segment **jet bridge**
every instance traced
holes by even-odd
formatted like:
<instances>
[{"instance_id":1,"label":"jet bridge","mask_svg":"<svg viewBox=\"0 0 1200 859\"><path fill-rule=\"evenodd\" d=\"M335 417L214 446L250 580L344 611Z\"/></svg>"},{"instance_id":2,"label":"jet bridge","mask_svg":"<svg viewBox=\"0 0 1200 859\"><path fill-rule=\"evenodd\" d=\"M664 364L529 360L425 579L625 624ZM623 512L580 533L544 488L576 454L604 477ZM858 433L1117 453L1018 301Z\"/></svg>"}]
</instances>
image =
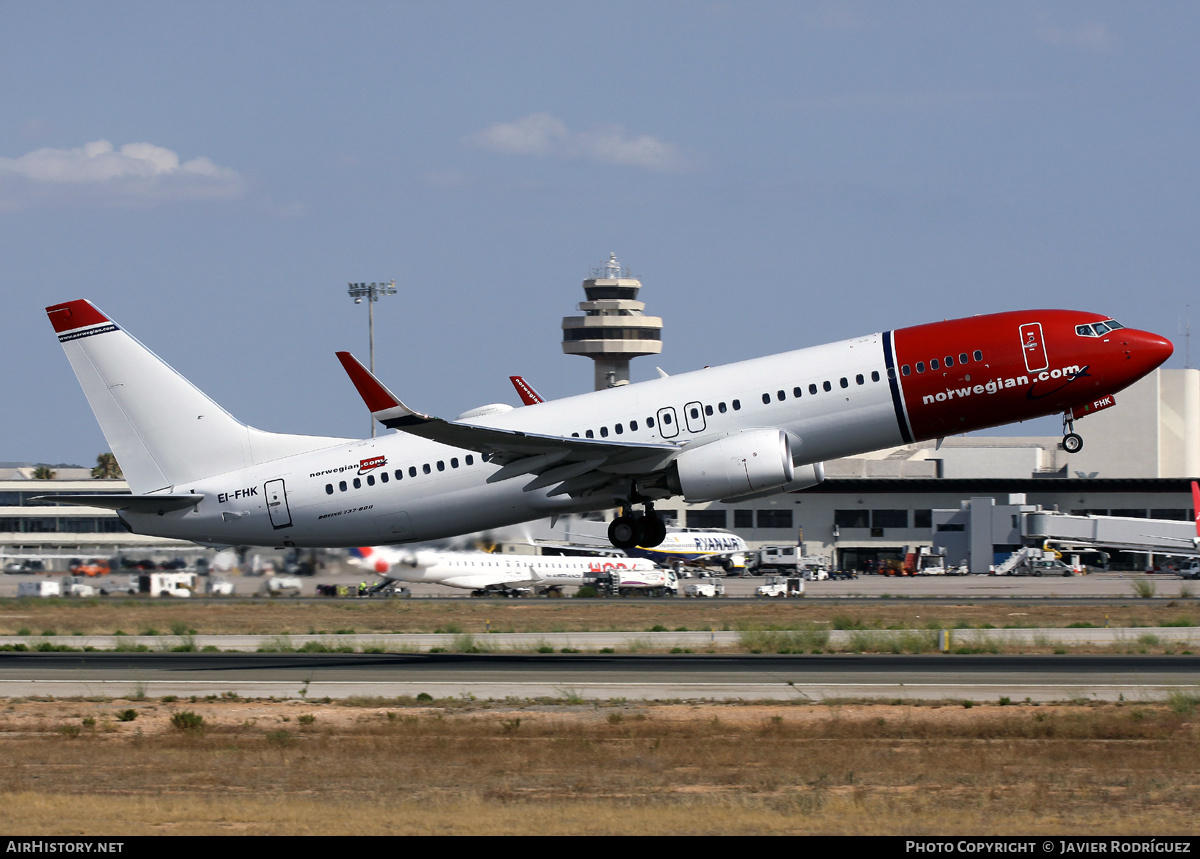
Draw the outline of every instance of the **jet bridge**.
<instances>
[{"instance_id":1,"label":"jet bridge","mask_svg":"<svg viewBox=\"0 0 1200 859\"><path fill-rule=\"evenodd\" d=\"M1070 547L1091 547L1148 553L1153 555L1200 556L1200 540L1195 523L1188 521L1066 514L1052 511L1037 510L1021 513L1021 532L1023 537Z\"/></svg>"}]
</instances>

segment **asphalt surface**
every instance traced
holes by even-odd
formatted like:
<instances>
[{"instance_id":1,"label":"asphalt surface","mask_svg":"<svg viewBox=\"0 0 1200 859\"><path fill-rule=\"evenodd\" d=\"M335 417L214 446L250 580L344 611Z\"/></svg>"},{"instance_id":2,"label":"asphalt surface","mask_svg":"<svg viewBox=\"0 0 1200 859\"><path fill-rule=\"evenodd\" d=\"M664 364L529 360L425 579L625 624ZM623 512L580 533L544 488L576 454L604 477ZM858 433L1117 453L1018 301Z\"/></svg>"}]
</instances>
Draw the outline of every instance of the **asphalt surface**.
<instances>
[{"instance_id":1,"label":"asphalt surface","mask_svg":"<svg viewBox=\"0 0 1200 859\"><path fill-rule=\"evenodd\" d=\"M1103 700L1162 700L1174 692L1200 693L1200 656L703 655L466 654L2 653L0 657L0 696L201 696L234 693L243 697L340 698L353 695L391 697L429 694L435 697L666 700L824 700L831 699L995 701L1004 696L1014 701Z\"/></svg>"}]
</instances>

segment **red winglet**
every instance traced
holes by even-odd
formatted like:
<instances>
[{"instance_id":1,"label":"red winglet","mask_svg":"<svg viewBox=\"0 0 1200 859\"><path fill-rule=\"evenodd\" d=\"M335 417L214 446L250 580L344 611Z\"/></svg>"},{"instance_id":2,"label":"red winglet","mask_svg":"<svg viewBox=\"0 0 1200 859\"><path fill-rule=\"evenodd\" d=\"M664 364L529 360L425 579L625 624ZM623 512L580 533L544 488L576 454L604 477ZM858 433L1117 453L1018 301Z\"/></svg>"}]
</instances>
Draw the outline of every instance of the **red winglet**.
<instances>
[{"instance_id":1,"label":"red winglet","mask_svg":"<svg viewBox=\"0 0 1200 859\"><path fill-rule=\"evenodd\" d=\"M46 311L56 333L61 333L110 321L102 312L89 302L85 300L76 300L47 307Z\"/></svg>"},{"instance_id":2,"label":"red winglet","mask_svg":"<svg viewBox=\"0 0 1200 859\"><path fill-rule=\"evenodd\" d=\"M337 352L336 355L370 411L376 413L397 407L402 405L350 352Z\"/></svg>"}]
</instances>

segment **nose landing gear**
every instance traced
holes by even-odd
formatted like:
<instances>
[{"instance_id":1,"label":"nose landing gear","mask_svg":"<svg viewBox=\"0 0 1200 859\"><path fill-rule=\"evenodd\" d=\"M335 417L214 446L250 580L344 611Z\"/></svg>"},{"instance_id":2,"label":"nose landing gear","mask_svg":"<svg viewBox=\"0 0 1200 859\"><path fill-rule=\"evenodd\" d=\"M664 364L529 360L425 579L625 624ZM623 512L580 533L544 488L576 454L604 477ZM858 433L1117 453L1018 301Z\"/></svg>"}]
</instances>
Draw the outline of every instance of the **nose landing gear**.
<instances>
[{"instance_id":1,"label":"nose landing gear","mask_svg":"<svg viewBox=\"0 0 1200 859\"><path fill-rule=\"evenodd\" d=\"M1063 414L1063 429L1064 435L1061 445L1066 452L1071 454L1078 453L1083 447L1083 440L1081 436L1074 432L1074 418L1072 412L1069 410Z\"/></svg>"}]
</instances>

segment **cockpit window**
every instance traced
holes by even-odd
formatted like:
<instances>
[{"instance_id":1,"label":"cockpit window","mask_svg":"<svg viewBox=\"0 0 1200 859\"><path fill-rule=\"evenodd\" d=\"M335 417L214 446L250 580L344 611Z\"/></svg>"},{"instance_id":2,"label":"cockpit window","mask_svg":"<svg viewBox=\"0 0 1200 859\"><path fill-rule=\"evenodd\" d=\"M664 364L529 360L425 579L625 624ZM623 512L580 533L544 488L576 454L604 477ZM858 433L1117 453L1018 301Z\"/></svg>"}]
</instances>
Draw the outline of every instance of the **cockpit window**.
<instances>
[{"instance_id":1,"label":"cockpit window","mask_svg":"<svg viewBox=\"0 0 1200 859\"><path fill-rule=\"evenodd\" d=\"M1091 325L1078 325L1075 330L1077 335L1090 337L1095 335L1092 329Z\"/></svg>"},{"instance_id":2,"label":"cockpit window","mask_svg":"<svg viewBox=\"0 0 1200 859\"><path fill-rule=\"evenodd\" d=\"M1109 328L1111 330L1115 330L1120 329L1126 327L1114 320L1109 320L1105 323Z\"/></svg>"},{"instance_id":3,"label":"cockpit window","mask_svg":"<svg viewBox=\"0 0 1200 859\"><path fill-rule=\"evenodd\" d=\"M1095 332L1096 336L1102 336L1109 331L1109 327L1104 323L1096 323L1091 326Z\"/></svg>"}]
</instances>

